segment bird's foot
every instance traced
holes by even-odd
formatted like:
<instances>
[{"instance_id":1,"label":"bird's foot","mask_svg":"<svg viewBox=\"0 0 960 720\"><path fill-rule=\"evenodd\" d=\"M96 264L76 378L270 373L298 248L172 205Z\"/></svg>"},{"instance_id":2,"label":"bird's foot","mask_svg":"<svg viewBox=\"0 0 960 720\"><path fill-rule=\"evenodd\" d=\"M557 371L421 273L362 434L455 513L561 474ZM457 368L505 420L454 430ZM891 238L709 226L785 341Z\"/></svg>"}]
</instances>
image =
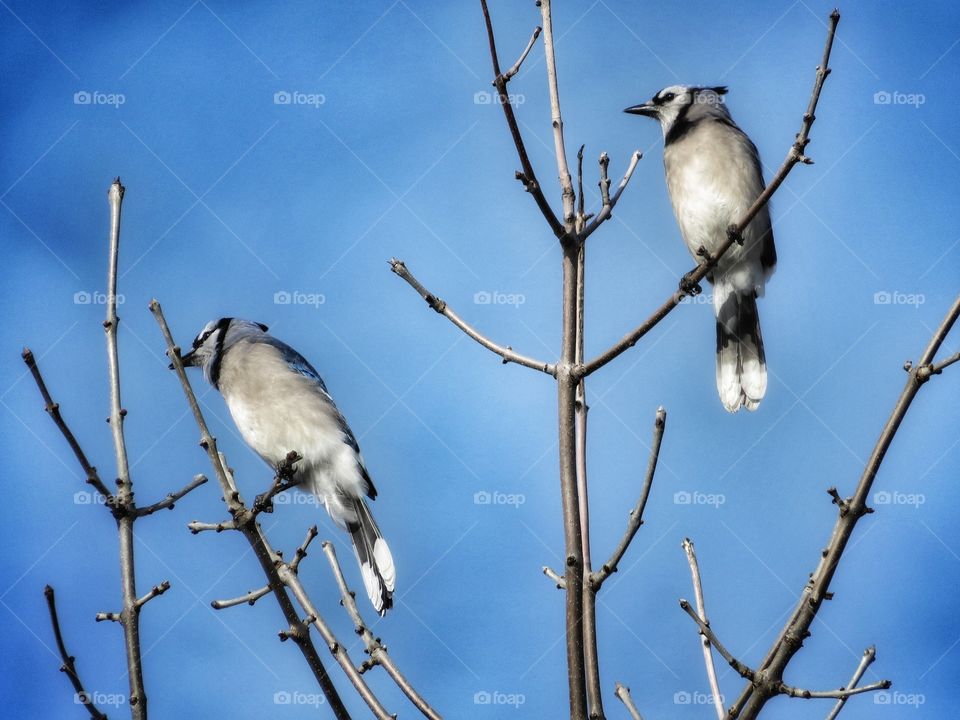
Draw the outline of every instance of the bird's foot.
<instances>
[{"instance_id":1,"label":"bird's foot","mask_svg":"<svg viewBox=\"0 0 960 720\"><path fill-rule=\"evenodd\" d=\"M684 296L697 296L703 291L700 285L694 278L696 270L684 274L679 283L679 289Z\"/></svg>"}]
</instances>

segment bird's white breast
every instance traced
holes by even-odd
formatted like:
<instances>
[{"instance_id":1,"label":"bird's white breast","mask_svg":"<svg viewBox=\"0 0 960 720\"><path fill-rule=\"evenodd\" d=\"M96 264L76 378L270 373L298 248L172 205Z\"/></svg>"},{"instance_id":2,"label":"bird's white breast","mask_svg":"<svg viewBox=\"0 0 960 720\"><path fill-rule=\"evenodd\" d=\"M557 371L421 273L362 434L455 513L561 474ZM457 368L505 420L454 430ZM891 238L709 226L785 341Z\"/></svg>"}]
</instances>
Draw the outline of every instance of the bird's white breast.
<instances>
[{"instance_id":1,"label":"bird's white breast","mask_svg":"<svg viewBox=\"0 0 960 720\"><path fill-rule=\"evenodd\" d=\"M686 245L694 257L701 246L712 253L724 240L727 228L744 214L764 188L753 161L755 150L743 134L725 123L708 121L699 123L687 133L665 147L664 158L668 189L676 218ZM762 286L763 274L759 259L762 249L758 229L769 227L768 211L765 207L744 234L744 246L732 246L719 264L721 272L739 265L745 265L751 282L759 282Z\"/></svg>"},{"instance_id":2,"label":"bird's white breast","mask_svg":"<svg viewBox=\"0 0 960 720\"><path fill-rule=\"evenodd\" d=\"M330 399L314 381L290 369L277 347L264 343L244 343L233 348L224 356L220 378L220 388L232 416L243 438L265 461L274 466L282 462L290 451L296 451L303 457L299 473L308 476L319 495L326 495L338 489L360 498L367 492L357 464L357 453L345 441L338 411Z\"/></svg>"}]
</instances>

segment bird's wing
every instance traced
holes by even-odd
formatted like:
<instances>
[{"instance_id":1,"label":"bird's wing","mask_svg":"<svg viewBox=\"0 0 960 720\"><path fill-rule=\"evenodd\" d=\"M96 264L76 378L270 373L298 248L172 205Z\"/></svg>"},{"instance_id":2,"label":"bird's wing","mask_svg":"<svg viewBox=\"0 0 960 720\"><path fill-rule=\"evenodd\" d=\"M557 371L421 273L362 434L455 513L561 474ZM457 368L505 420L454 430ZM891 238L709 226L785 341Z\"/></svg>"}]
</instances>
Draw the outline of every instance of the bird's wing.
<instances>
[{"instance_id":1,"label":"bird's wing","mask_svg":"<svg viewBox=\"0 0 960 720\"><path fill-rule=\"evenodd\" d=\"M368 487L367 494L371 499L375 499L377 491L368 473L356 438L342 414L337 407L323 380L317 371L301 354L281 341L271 338L275 346L279 349L284 360L292 370L315 382L332 409L345 443L353 449L356 455L358 467Z\"/></svg>"}]
</instances>

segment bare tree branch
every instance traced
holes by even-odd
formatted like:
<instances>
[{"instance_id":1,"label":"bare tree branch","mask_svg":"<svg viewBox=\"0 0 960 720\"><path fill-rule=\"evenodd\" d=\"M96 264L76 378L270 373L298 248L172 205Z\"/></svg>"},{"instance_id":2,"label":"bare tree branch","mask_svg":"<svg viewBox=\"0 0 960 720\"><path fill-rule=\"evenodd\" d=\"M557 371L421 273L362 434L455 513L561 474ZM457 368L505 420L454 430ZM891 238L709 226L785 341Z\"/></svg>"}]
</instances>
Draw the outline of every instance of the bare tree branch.
<instances>
[{"instance_id":1,"label":"bare tree branch","mask_svg":"<svg viewBox=\"0 0 960 720\"><path fill-rule=\"evenodd\" d=\"M187 526L192 534L198 534L205 531L212 531L218 533L229 530L234 530L238 529L235 521L226 521L215 523L211 523L196 521L190 521Z\"/></svg>"},{"instance_id":2,"label":"bare tree branch","mask_svg":"<svg viewBox=\"0 0 960 720\"><path fill-rule=\"evenodd\" d=\"M139 630L139 617L140 607L137 602L133 524L136 518L132 485L122 424L127 413L121 402L119 359L117 337L119 321L116 310L121 207L125 190L118 177L111 186L108 193L110 208L110 249L107 285L105 329L110 393L110 415L109 419L117 465L117 494L119 542L120 570L123 606L119 617L124 633L130 692L128 700L134 720L147 720L147 700L143 678Z\"/></svg>"},{"instance_id":3,"label":"bare tree branch","mask_svg":"<svg viewBox=\"0 0 960 720\"><path fill-rule=\"evenodd\" d=\"M631 510L625 534L611 556L599 571L595 572L589 581L597 591L610 575L617 571L618 565L643 522L642 517L652 485L658 461L660 449L665 429L666 413L665 408L659 407L655 417L653 435L647 469L640 496L635 507Z\"/></svg>"},{"instance_id":4,"label":"bare tree branch","mask_svg":"<svg viewBox=\"0 0 960 720\"><path fill-rule=\"evenodd\" d=\"M934 361L937 352L960 315L960 296L958 296L935 332L916 366L911 366L908 379L880 435L852 496L840 510L828 545L822 554L818 565L804 589L799 602L759 669L763 682L752 684L745 689L731 711L742 709L741 718L756 718L768 700L781 691L783 673L787 665L802 645L823 601L828 597L830 584L849 540L858 521L872 510L866 506L877 473L902 421L918 392L933 375Z\"/></svg>"},{"instance_id":5,"label":"bare tree branch","mask_svg":"<svg viewBox=\"0 0 960 720\"><path fill-rule=\"evenodd\" d=\"M296 550L294 558L289 562L289 566L292 572L297 573L300 563L307 555L307 551L311 543L318 536L318 529L316 525L312 525L308 530L307 536L302 544Z\"/></svg>"},{"instance_id":6,"label":"bare tree branch","mask_svg":"<svg viewBox=\"0 0 960 720\"><path fill-rule=\"evenodd\" d=\"M75 658L68 653L63 639L58 615L56 607L55 594L54 589L49 585L45 585L44 592L56 643L62 663L60 670L66 674L75 690L75 699L86 708L93 720L107 720L107 716L98 709L83 686L76 669Z\"/></svg>"},{"instance_id":7,"label":"bare tree branch","mask_svg":"<svg viewBox=\"0 0 960 720\"><path fill-rule=\"evenodd\" d=\"M552 22L552 5L550 0L541 0L539 3L544 31L543 43L551 111L551 117L558 174L561 190L563 213L562 219L567 231L567 238L574 221L574 204L575 196L566 157L562 115L560 107Z\"/></svg>"},{"instance_id":8,"label":"bare tree branch","mask_svg":"<svg viewBox=\"0 0 960 720\"><path fill-rule=\"evenodd\" d=\"M806 699L846 699L854 695L881 690L888 689L891 685L890 680L883 680L878 682L863 686L847 689L841 688L836 690L824 691L812 691L794 687L781 683L779 687L780 693L791 697Z\"/></svg>"},{"instance_id":9,"label":"bare tree branch","mask_svg":"<svg viewBox=\"0 0 960 720\"><path fill-rule=\"evenodd\" d=\"M30 371L37 385L45 404L45 409L70 446L87 479L87 483L94 487L104 498L108 507L113 507L115 503L115 498L100 478L96 467L91 465L76 438L61 415L59 403L53 401L41 374L32 351L27 347L22 352L22 358Z\"/></svg>"},{"instance_id":10,"label":"bare tree branch","mask_svg":"<svg viewBox=\"0 0 960 720\"><path fill-rule=\"evenodd\" d=\"M258 599L270 593L272 589L268 584L256 590L251 591L240 597L224 600L215 600L211 602L211 607L218 610L225 609L243 604L254 605Z\"/></svg>"},{"instance_id":11,"label":"bare tree branch","mask_svg":"<svg viewBox=\"0 0 960 720\"><path fill-rule=\"evenodd\" d=\"M743 677L749 680L753 680L756 676L756 672L740 661L735 658L717 638L712 630L700 617L686 599L680 599L679 603L681 607L696 623L700 629L700 631L735 671Z\"/></svg>"},{"instance_id":12,"label":"bare tree branch","mask_svg":"<svg viewBox=\"0 0 960 720\"><path fill-rule=\"evenodd\" d=\"M370 660L365 663L371 666L380 664L400 689L423 715L430 720L441 720L443 719L415 689L397 667L379 638L373 635L360 613L355 601L355 594L348 587L332 543L325 541L322 546L341 594L341 603L347 611L354 623L356 632L364 641Z\"/></svg>"},{"instance_id":13,"label":"bare tree branch","mask_svg":"<svg viewBox=\"0 0 960 720\"><path fill-rule=\"evenodd\" d=\"M139 609L148 602L166 592L171 586L170 581L164 580L158 585L153 586L149 592L136 600L136 605Z\"/></svg>"},{"instance_id":14,"label":"bare tree branch","mask_svg":"<svg viewBox=\"0 0 960 720\"><path fill-rule=\"evenodd\" d=\"M565 238L567 231L554 212L544 195L528 156L507 89L508 78L501 73L491 18L485 0L480 1L486 27L494 75L493 84L497 90L500 104L517 151L522 170L517 173L517 178L523 182L526 191L530 193L555 236L559 238Z\"/></svg>"},{"instance_id":15,"label":"bare tree branch","mask_svg":"<svg viewBox=\"0 0 960 720\"><path fill-rule=\"evenodd\" d=\"M150 515L159 510L166 509L173 509L176 502L190 492L208 481L207 477L202 474L197 474L193 480L180 490L169 494L162 500L152 505L141 507L137 507L133 513L138 517L144 517Z\"/></svg>"},{"instance_id":16,"label":"bare tree branch","mask_svg":"<svg viewBox=\"0 0 960 720\"><path fill-rule=\"evenodd\" d=\"M697 613L704 624L709 626L709 621L706 613L701 578L693 541L686 537L681 543L689 563L697 608ZM701 643L705 666L715 709L719 720L724 720L725 710L709 641L701 631Z\"/></svg>"},{"instance_id":17,"label":"bare tree branch","mask_svg":"<svg viewBox=\"0 0 960 720\"><path fill-rule=\"evenodd\" d=\"M617 682L615 688L615 694L622 702L626 708L632 720L643 720L642 717L633 701L629 688Z\"/></svg>"},{"instance_id":18,"label":"bare tree branch","mask_svg":"<svg viewBox=\"0 0 960 720\"><path fill-rule=\"evenodd\" d=\"M807 109L803 116L801 128L787 154L786 159L765 189L741 218L728 229L727 238L712 255L703 254L704 260L694 269L685 275L678 289L646 320L614 345L583 366L579 372L586 377L608 363L633 346L671 312L687 295L699 293L698 284L735 242L742 242L742 233L760 210L765 206L796 164L801 163L808 164L812 162L804 153L809 140L809 134L815 119L815 112L824 82L830 72L829 61L836 28L840 17L839 12L835 10L831 15L822 61L817 70L815 82Z\"/></svg>"},{"instance_id":19,"label":"bare tree branch","mask_svg":"<svg viewBox=\"0 0 960 720\"><path fill-rule=\"evenodd\" d=\"M530 39L526 47L514 65L502 76L504 81L508 81L519 72L521 66L524 61L533 47L542 30L538 25L534 30Z\"/></svg>"},{"instance_id":20,"label":"bare tree branch","mask_svg":"<svg viewBox=\"0 0 960 720\"><path fill-rule=\"evenodd\" d=\"M410 272L402 260L394 258L390 260L391 270L403 279L438 313L446 317L466 334L481 345L503 358L504 363L512 362L554 376L556 372L555 366L551 364L524 356L513 351L509 346L504 347L497 344L482 335L458 316L447 303L427 290Z\"/></svg>"},{"instance_id":21,"label":"bare tree branch","mask_svg":"<svg viewBox=\"0 0 960 720\"><path fill-rule=\"evenodd\" d=\"M595 217L579 234L580 239L584 240L592 234L600 225L611 217L613 210L630 180L639 162L642 158L642 151L636 150L631 157L630 163L613 196L609 195L610 179L606 176L610 158L604 152L600 158L601 176L599 184L601 188L602 207Z\"/></svg>"},{"instance_id":22,"label":"bare tree branch","mask_svg":"<svg viewBox=\"0 0 960 720\"><path fill-rule=\"evenodd\" d=\"M870 646L865 650L857 667L846 686L846 688L856 688L866 670L874 661L876 657L876 650L875 646ZM827 715L826 720L835 720L847 701L847 697L841 697Z\"/></svg>"},{"instance_id":23,"label":"bare tree branch","mask_svg":"<svg viewBox=\"0 0 960 720\"><path fill-rule=\"evenodd\" d=\"M944 369L957 362L960 361L960 352L958 352L931 367L930 374L940 374Z\"/></svg>"},{"instance_id":24,"label":"bare tree branch","mask_svg":"<svg viewBox=\"0 0 960 720\"><path fill-rule=\"evenodd\" d=\"M556 585L557 589L564 589L566 584L565 582L565 578L547 566L543 566L542 571L544 575L553 581Z\"/></svg>"}]
</instances>

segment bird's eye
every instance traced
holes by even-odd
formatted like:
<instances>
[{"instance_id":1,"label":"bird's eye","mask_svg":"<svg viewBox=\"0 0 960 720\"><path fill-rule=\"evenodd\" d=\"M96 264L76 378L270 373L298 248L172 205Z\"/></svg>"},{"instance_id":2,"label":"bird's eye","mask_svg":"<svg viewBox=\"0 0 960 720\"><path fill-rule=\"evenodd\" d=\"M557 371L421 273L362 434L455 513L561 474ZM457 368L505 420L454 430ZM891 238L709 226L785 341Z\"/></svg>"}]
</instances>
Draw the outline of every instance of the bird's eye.
<instances>
[{"instance_id":1,"label":"bird's eye","mask_svg":"<svg viewBox=\"0 0 960 720\"><path fill-rule=\"evenodd\" d=\"M666 93L662 98L663 102L668 102L672 101L676 97L675 93L670 92L672 93Z\"/></svg>"}]
</instances>

